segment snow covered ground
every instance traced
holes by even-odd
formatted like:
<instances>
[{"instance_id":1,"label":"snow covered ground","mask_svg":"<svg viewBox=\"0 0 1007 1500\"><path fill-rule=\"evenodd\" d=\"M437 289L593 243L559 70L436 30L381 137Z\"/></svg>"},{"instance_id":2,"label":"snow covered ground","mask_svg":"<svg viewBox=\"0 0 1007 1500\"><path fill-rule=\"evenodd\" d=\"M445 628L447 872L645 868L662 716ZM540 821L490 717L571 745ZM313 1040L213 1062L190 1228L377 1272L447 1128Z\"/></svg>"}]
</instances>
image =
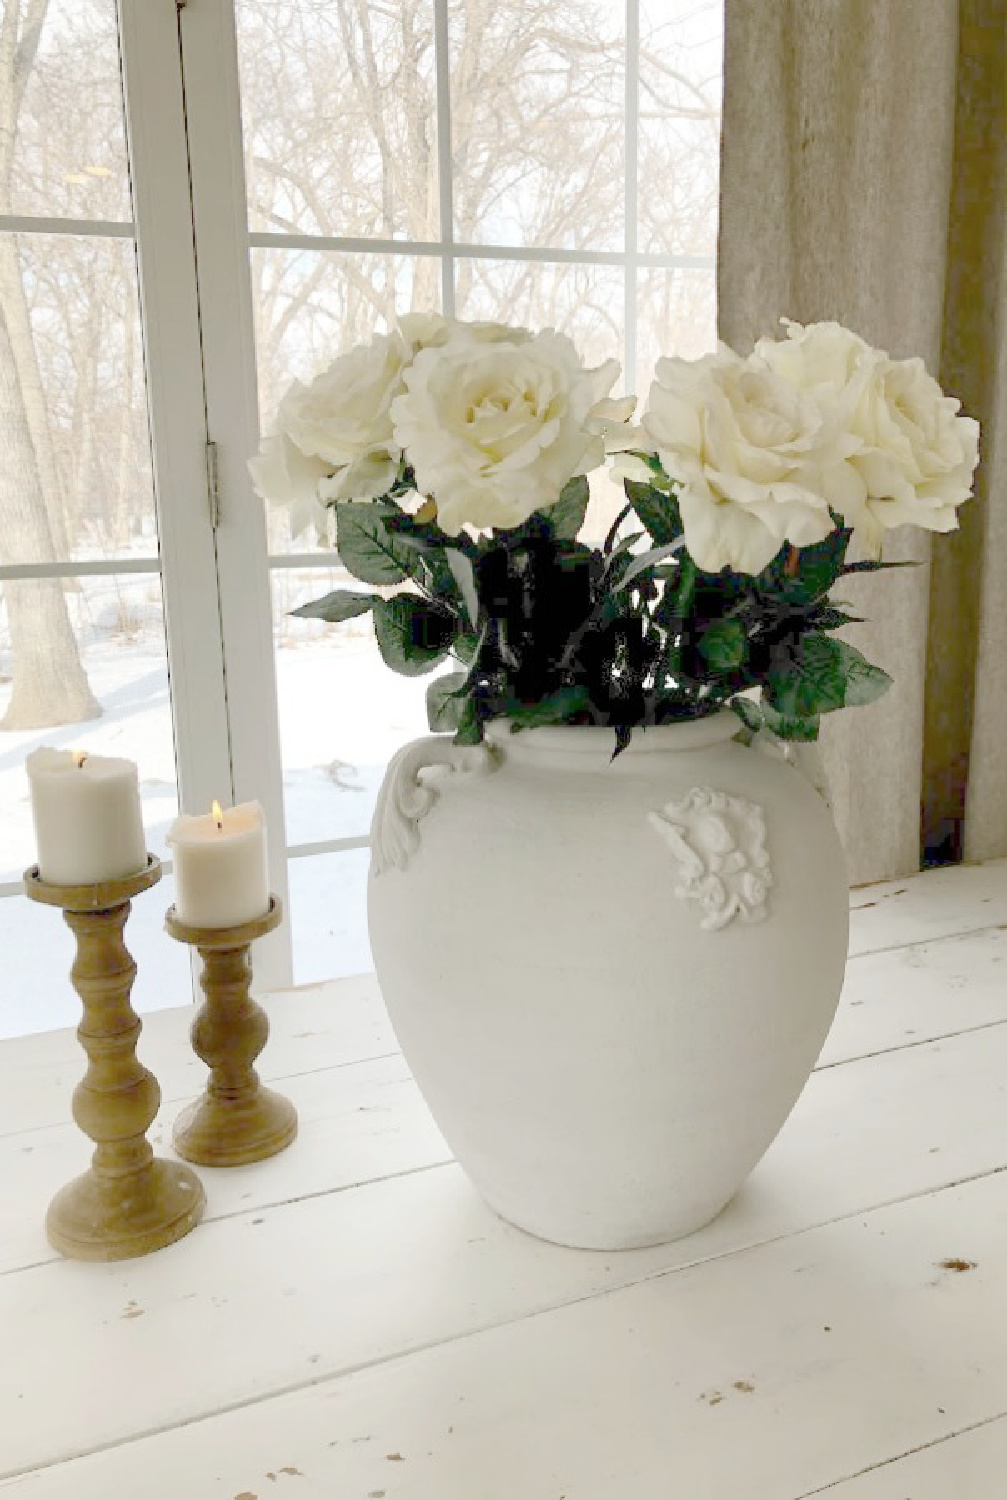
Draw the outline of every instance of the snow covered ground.
<instances>
[{"instance_id":1,"label":"snow covered ground","mask_svg":"<svg viewBox=\"0 0 1007 1500\"><path fill-rule=\"evenodd\" d=\"M426 731L424 696L429 678L402 679L383 666L368 633L316 629L281 641L276 654L288 846L366 834L384 766L399 744ZM178 810L166 662L157 619L128 641L97 630L83 653L89 680L106 712L92 723L40 731L0 733L0 882L16 883L35 857L25 756L40 743L128 757L138 763L148 847L165 858L165 835ZM297 984L371 969L365 917L366 850L291 858L289 909ZM0 901L0 1038L76 1023L80 1007L66 977L74 944L57 913L14 893ZM163 914L171 900L171 876L134 902L126 938L139 970L133 998L138 1013L184 1003L190 996L189 954L163 934ZM0 714L10 688L0 682Z\"/></svg>"}]
</instances>

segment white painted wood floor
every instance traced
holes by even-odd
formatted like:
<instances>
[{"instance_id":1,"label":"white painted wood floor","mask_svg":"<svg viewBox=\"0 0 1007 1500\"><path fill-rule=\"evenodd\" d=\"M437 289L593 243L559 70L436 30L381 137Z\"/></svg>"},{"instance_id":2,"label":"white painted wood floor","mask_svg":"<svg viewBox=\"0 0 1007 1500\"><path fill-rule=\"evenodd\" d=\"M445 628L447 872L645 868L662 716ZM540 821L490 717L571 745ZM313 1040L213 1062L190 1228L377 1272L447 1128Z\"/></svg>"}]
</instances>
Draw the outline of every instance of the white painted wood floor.
<instances>
[{"instance_id":1,"label":"white painted wood floor","mask_svg":"<svg viewBox=\"0 0 1007 1500\"><path fill-rule=\"evenodd\" d=\"M447 1153L398 1055L371 978L338 982L269 998L273 1032L262 1068L298 1105L302 1134L288 1153L255 1167L205 1173L208 1219L181 1244L144 1259L104 1267L63 1262L48 1249L41 1225L50 1194L87 1162L87 1143L69 1120L69 1097L84 1061L71 1031L0 1043L0 1492L30 1500L570 1500L1005 1500L1007 1471L1007 861L942 871L854 894L852 955L842 1007L816 1072L778 1140L732 1206L706 1231L668 1247L614 1255L558 1250L503 1224L483 1206ZM200 1088L206 1071L188 1049L188 1008L150 1016L139 1053L162 1081L165 1101L154 1135L164 1151L180 1104Z\"/></svg>"}]
</instances>

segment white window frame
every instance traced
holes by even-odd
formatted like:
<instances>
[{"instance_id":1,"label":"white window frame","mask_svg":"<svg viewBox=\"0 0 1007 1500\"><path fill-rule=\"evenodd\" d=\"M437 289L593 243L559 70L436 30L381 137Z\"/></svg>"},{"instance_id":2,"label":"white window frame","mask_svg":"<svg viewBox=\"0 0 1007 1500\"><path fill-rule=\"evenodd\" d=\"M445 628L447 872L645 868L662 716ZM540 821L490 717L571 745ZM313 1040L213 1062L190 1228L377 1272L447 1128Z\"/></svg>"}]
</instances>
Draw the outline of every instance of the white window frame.
<instances>
[{"instance_id":1,"label":"white window frame","mask_svg":"<svg viewBox=\"0 0 1007 1500\"><path fill-rule=\"evenodd\" d=\"M639 30L639 0L626 0L625 172L625 243L622 251L587 251L455 242L453 232L448 29L448 0L433 0L439 172L439 240L428 242L249 231L246 199L234 0L178 0L191 160L192 192L209 430L221 454L222 514L216 540L221 592L221 610L236 793L262 799L273 827L282 828L282 772L276 721L275 668L271 637L270 569L320 566L325 554L306 552L269 556L262 507L252 491L246 465L259 440L249 249L257 247L433 256L440 260L442 308L449 317L454 311L454 264L463 258L618 266L625 277L624 369L631 380L636 358L636 292L640 268L714 269L714 257L639 252L637 245L637 175ZM285 852L291 858L367 847L369 839L363 835L297 845Z\"/></svg>"}]
</instances>

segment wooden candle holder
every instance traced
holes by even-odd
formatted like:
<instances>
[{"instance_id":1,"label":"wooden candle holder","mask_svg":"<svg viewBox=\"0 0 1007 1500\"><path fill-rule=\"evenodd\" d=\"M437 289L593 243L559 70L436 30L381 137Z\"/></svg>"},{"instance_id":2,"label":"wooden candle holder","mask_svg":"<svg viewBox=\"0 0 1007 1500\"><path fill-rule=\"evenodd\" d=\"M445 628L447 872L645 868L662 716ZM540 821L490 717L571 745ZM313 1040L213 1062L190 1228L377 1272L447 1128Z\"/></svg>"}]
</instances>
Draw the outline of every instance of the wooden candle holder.
<instances>
[{"instance_id":1,"label":"wooden candle holder","mask_svg":"<svg viewBox=\"0 0 1007 1500\"><path fill-rule=\"evenodd\" d=\"M92 1261L112 1261L142 1255L171 1244L192 1230L204 1214L205 1196L199 1178L182 1163L155 1157L145 1135L156 1115L162 1094L156 1079L135 1057L141 1023L129 1003L137 968L122 938L133 898L161 879L160 861L149 855L146 869L124 879L79 886L54 885L41 880L37 865L24 872L24 889L31 900L60 907L78 945L70 976L84 1008L78 1035L88 1059L87 1073L73 1093L72 1110L76 1123L95 1144L91 1169L59 1190L48 1209L45 1232L54 1248L70 1258Z\"/></svg>"},{"instance_id":2,"label":"wooden candle holder","mask_svg":"<svg viewBox=\"0 0 1007 1500\"><path fill-rule=\"evenodd\" d=\"M200 982L206 998L190 1028L193 1050L212 1070L204 1095L180 1115L173 1130L173 1143L177 1153L190 1161L216 1167L243 1165L277 1154L293 1141L297 1132L297 1113L288 1099L262 1086L252 1064L265 1046L270 1029L265 1012L249 995L252 972L249 956L249 945L278 926L283 916L280 900L271 896L269 910L259 919L228 928L208 928L180 922L173 905L167 912L164 925L171 936L198 949L203 966Z\"/></svg>"}]
</instances>

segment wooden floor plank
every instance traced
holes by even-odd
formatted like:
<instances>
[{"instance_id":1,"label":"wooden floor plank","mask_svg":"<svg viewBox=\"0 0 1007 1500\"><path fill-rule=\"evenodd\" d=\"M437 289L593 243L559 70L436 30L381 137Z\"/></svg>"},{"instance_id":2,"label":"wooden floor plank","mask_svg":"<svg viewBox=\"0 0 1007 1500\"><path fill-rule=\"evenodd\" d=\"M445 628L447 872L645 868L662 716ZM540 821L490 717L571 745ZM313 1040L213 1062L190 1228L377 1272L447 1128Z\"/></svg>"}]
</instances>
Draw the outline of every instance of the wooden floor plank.
<instances>
[{"instance_id":1,"label":"wooden floor plank","mask_svg":"<svg viewBox=\"0 0 1007 1500\"><path fill-rule=\"evenodd\" d=\"M811 1500L811 1496L822 1496L826 1500L1001 1500L1007 1489L1007 1414L985 1422L980 1426L883 1464L847 1481L814 1490L799 1500Z\"/></svg>"},{"instance_id":2,"label":"wooden floor plank","mask_svg":"<svg viewBox=\"0 0 1007 1500\"><path fill-rule=\"evenodd\" d=\"M264 1077L278 1079L384 1056L399 1051L372 975L258 996L270 1019L271 1033L259 1068ZM63 1030L0 1042L0 1136L58 1124L68 1119L72 1091L86 1068L86 1059L73 1031ZM136 1055L157 1075L165 1099L180 1100L199 1091L206 1079L206 1066L193 1054L188 1034L196 1008L190 1006L156 1012L145 1017Z\"/></svg>"},{"instance_id":3,"label":"wooden floor plank","mask_svg":"<svg viewBox=\"0 0 1007 1500\"><path fill-rule=\"evenodd\" d=\"M1007 1187L999 1175L531 1317L133 1443L12 1483L3 1493L31 1500L95 1500L143 1494L145 1500L231 1500L289 1495L292 1500L753 1500L791 1500L828 1490L857 1463L865 1467L950 1436L1007 1410ZM219 1334L210 1316L199 1344L165 1326L160 1369L127 1352L144 1319L123 1322L116 1362L130 1365L135 1384L163 1379L166 1369L192 1372ZM271 1326L248 1304L245 1338L231 1357L269 1362ZM116 1392L97 1381L73 1428L96 1433ZM998 1500L999 1468L970 1489L930 1489L934 1499ZM877 1488L880 1478L853 1500L922 1500L926 1492ZM162 1388L159 1407L165 1421L179 1408L181 1394ZM323 1348L331 1331L318 1325L303 1349ZM397 1315L410 1320L414 1309L397 1302Z\"/></svg>"},{"instance_id":4,"label":"wooden floor plank","mask_svg":"<svg viewBox=\"0 0 1007 1500\"><path fill-rule=\"evenodd\" d=\"M1007 1027L889 1053L818 1073L777 1143L731 1206L709 1228L675 1245L615 1256L563 1251L512 1230L482 1206L454 1165L271 1207L248 1207L254 1174L215 1174L210 1211L233 1215L203 1225L183 1243L143 1260L102 1268L55 1261L0 1277L0 1321L6 1354L0 1365L0 1411L19 1411L17 1431L0 1441L0 1473L85 1447L126 1440L164 1423L190 1421L207 1412L571 1300L654 1273L766 1242L1007 1166ZM339 1146L321 1132L298 1143L319 1161ZM947 1255L973 1256L950 1222ZM168 1390L165 1372L187 1372ZM100 1386L92 1378L96 1363L105 1371ZM286 1171L295 1171L294 1147Z\"/></svg>"},{"instance_id":5,"label":"wooden floor plank","mask_svg":"<svg viewBox=\"0 0 1007 1500\"><path fill-rule=\"evenodd\" d=\"M940 867L900 880L852 890L850 952L856 954L922 942L1007 922L1007 860L996 860L981 865Z\"/></svg>"},{"instance_id":6,"label":"wooden floor plank","mask_svg":"<svg viewBox=\"0 0 1007 1500\"><path fill-rule=\"evenodd\" d=\"M851 955L860 955L920 943L1007 923L1007 863L1007 859L976 866L933 870L896 882L862 888L851 893ZM269 1075L277 1078L317 1068L377 1057L398 1049L377 995L375 976L366 975L261 997L274 1026L266 1059ZM65 1119L70 1094L84 1067L82 1053L72 1032L64 1030L4 1041L0 1049L0 1073L8 1086L0 1091L0 1134L55 1124ZM174 1097L184 1097L203 1067L192 1056L187 1033L194 1011L192 1006L145 1015L139 1053ZM296 1026L286 1025L286 1012L295 1003L299 1018Z\"/></svg>"},{"instance_id":7,"label":"wooden floor plank","mask_svg":"<svg viewBox=\"0 0 1007 1500\"><path fill-rule=\"evenodd\" d=\"M839 1010L817 1066L821 1067L1007 1020L1007 929L993 928L928 943L855 957L849 961Z\"/></svg>"},{"instance_id":8,"label":"wooden floor plank","mask_svg":"<svg viewBox=\"0 0 1007 1500\"><path fill-rule=\"evenodd\" d=\"M1007 988L1002 971L1007 960L1007 928L991 928L921 944L851 958L839 1012L819 1063L825 1065L1007 1019ZM264 1077L279 1083L302 1074L392 1055L399 1050L373 975L264 997L273 1030L260 1066ZM85 1058L72 1031L37 1035L0 1045L0 1138L69 1121L71 1094L85 1067ZM207 1069L192 1052L188 1034L193 1010L156 1012L145 1020L138 1051L141 1060L155 1072L173 1116L179 1104L202 1088Z\"/></svg>"}]
</instances>

